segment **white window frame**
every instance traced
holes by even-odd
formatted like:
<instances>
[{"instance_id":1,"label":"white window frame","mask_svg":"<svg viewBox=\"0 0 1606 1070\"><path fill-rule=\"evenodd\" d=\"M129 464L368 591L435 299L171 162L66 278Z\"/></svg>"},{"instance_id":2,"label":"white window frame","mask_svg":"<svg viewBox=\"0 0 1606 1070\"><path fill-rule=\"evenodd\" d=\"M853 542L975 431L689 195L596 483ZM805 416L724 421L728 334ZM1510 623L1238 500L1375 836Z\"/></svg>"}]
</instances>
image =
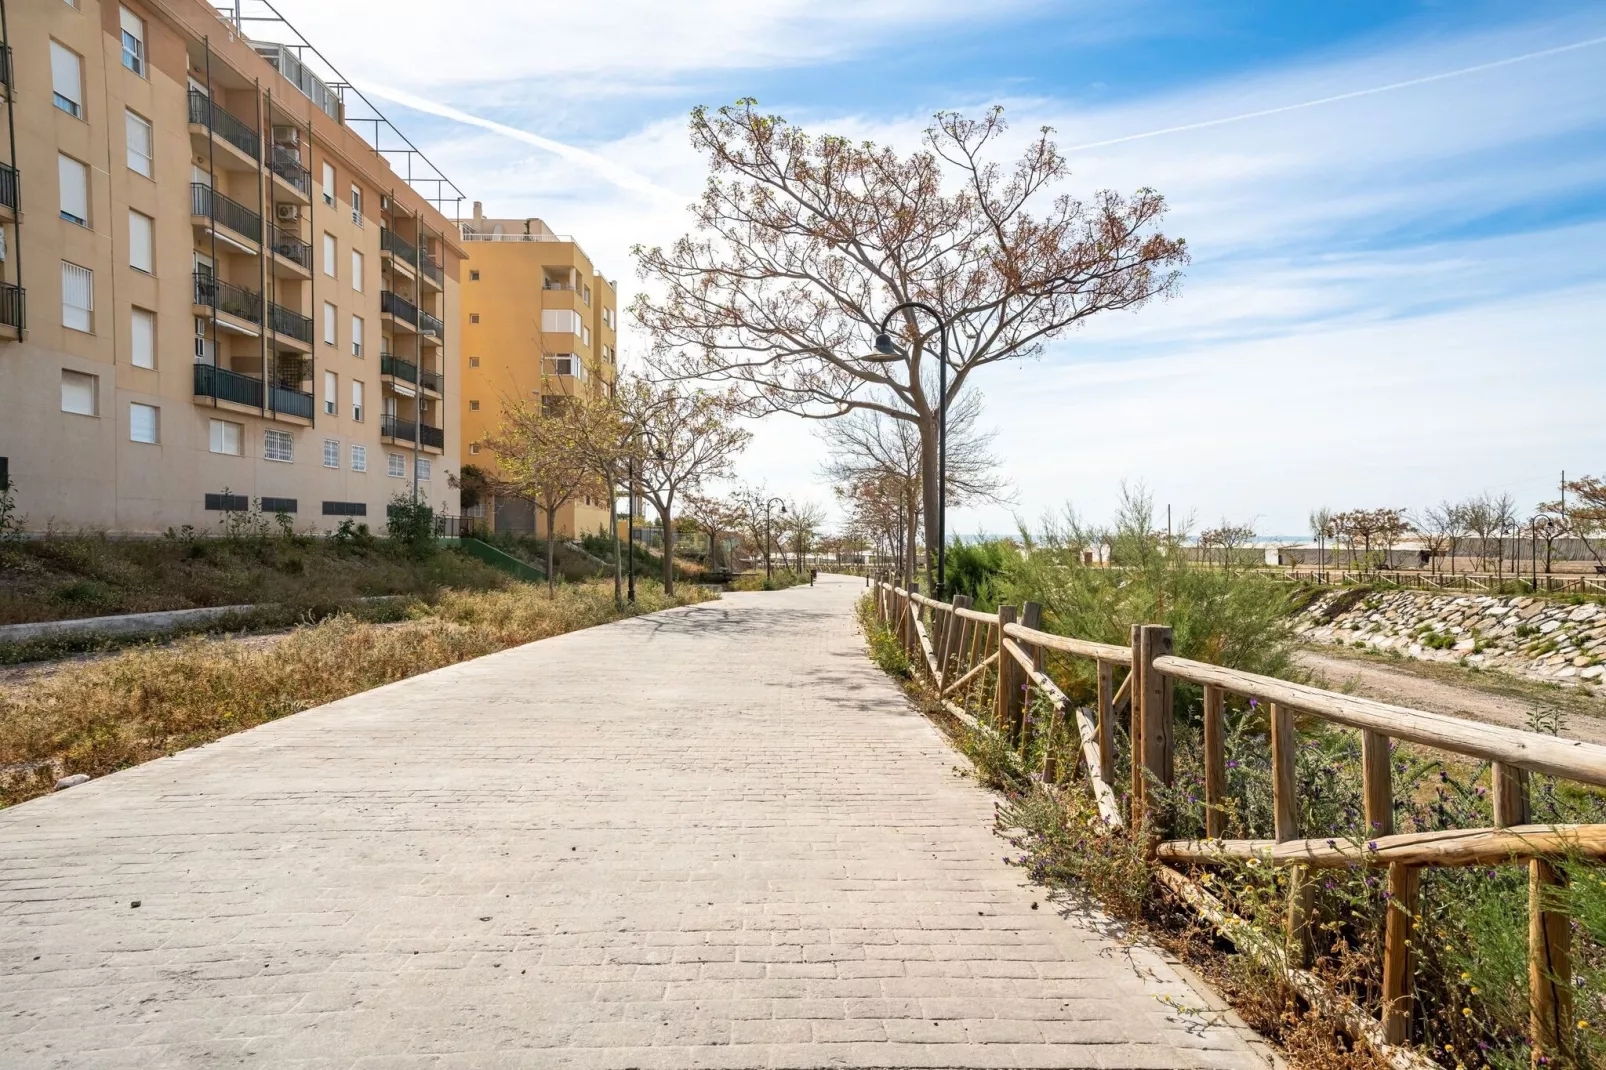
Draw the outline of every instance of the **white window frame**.
<instances>
[{"instance_id":1,"label":"white window frame","mask_svg":"<svg viewBox=\"0 0 1606 1070\"><path fill-rule=\"evenodd\" d=\"M354 472L363 473L367 472L367 458L366 445L352 443L350 447L350 470Z\"/></svg>"},{"instance_id":2,"label":"white window frame","mask_svg":"<svg viewBox=\"0 0 1606 1070\"><path fill-rule=\"evenodd\" d=\"M338 244L334 235L324 231L323 238L323 272L325 276L332 278L337 277L337 268Z\"/></svg>"},{"instance_id":3,"label":"white window frame","mask_svg":"<svg viewBox=\"0 0 1606 1070\"><path fill-rule=\"evenodd\" d=\"M131 442L146 444L160 444L160 407L138 402L129 402L129 429ZM139 437L142 430L146 431L150 437ZM148 415L148 426L144 423Z\"/></svg>"},{"instance_id":4,"label":"white window frame","mask_svg":"<svg viewBox=\"0 0 1606 1070\"><path fill-rule=\"evenodd\" d=\"M334 166L325 160L322 165L322 196L326 205L331 206L335 205L335 194L336 174Z\"/></svg>"},{"instance_id":5,"label":"white window frame","mask_svg":"<svg viewBox=\"0 0 1606 1070\"><path fill-rule=\"evenodd\" d=\"M355 422L363 422L365 405L365 389L362 381L351 380L352 418Z\"/></svg>"},{"instance_id":6,"label":"white window frame","mask_svg":"<svg viewBox=\"0 0 1606 1070\"><path fill-rule=\"evenodd\" d=\"M325 415L338 415L338 378L337 373L331 370L324 370L324 390L323 409Z\"/></svg>"},{"instance_id":7,"label":"white window frame","mask_svg":"<svg viewBox=\"0 0 1606 1070\"><path fill-rule=\"evenodd\" d=\"M89 208L91 196L91 169L88 165L65 153L58 153L59 217L66 221L85 228L89 228Z\"/></svg>"},{"instance_id":8,"label":"white window frame","mask_svg":"<svg viewBox=\"0 0 1606 1070\"><path fill-rule=\"evenodd\" d=\"M352 184L350 188L350 198L349 202L351 217L353 224L359 227L364 227L362 208L362 192L359 186Z\"/></svg>"},{"instance_id":9,"label":"white window frame","mask_svg":"<svg viewBox=\"0 0 1606 1070\"><path fill-rule=\"evenodd\" d=\"M341 453L340 440L325 438L322 444L322 459L323 467L333 469L339 469Z\"/></svg>"},{"instance_id":10,"label":"white window frame","mask_svg":"<svg viewBox=\"0 0 1606 1070\"><path fill-rule=\"evenodd\" d=\"M62 264L62 318L64 327L86 333L94 333L94 274L92 270L64 260ZM70 303L80 292L86 304Z\"/></svg>"},{"instance_id":11,"label":"white window frame","mask_svg":"<svg viewBox=\"0 0 1606 1070\"><path fill-rule=\"evenodd\" d=\"M215 454L229 456L243 456L244 436L244 425L238 422L216 419L210 419L209 424L209 451ZM233 430L233 449L229 448L229 429Z\"/></svg>"},{"instance_id":12,"label":"white window frame","mask_svg":"<svg viewBox=\"0 0 1606 1070\"><path fill-rule=\"evenodd\" d=\"M406 478L406 460L405 455L398 453L387 453L387 473L389 477Z\"/></svg>"},{"instance_id":13,"label":"white window frame","mask_svg":"<svg viewBox=\"0 0 1606 1070\"><path fill-rule=\"evenodd\" d=\"M125 133L127 166L130 171L148 178L154 178L154 127L150 121L131 109L125 109ZM138 147L143 140L143 151Z\"/></svg>"},{"instance_id":14,"label":"white window frame","mask_svg":"<svg viewBox=\"0 0 1606 1070\"><path fill-rule=\"evenodd\" d=\"M61 412L98 418L99 384L99 376L68 369L62 369L61 378ZM72 400L69 394L70 390L75 392L87 390L87 407L70 407Z\"/></svg>"},{"instance_id":15,"label":"white window frame","mask_svg":"<svg viewBox=\"0 0 1606 1070\"><path fill-rule=\"evenodd\" d=\"M130 316L130 362L136 367L154 370L156 366L156 314L152 311L132 305Z\"/></svg>"},{"instance_id":16,"label":"white window frame","mask_svg":"<svg viewBox=\"0 0 1606 1070\"><path fill-rule=\"evenodd\" d=\"M323 318L323 338L324 344L333 346L338 344L337 326L338 322L338 311L336 305L331 302L325 302L323 306L324 313Z\"/></svg>"},{"instance_id":17,"label":"white window frame","mask_svg":"<svg viewBox=\"0 0 1606 1070\"><path fill-rule=\"evenodd\" d=\"M294 436L289 432L267 428L263 434L263 460L279 463L294 463Z\"/></svg>"},{"instance_id":18,"label":"white window frame","mask_svg":"<svg viewBox=\"0 0 1606 1070\"><path fill-rule=\"evenodd\" d=\"M428 458L418 456L415 460L415 476L417 481L422 482L427 482L431 480L432 476L432 461Z\"/></svg>"},{"instance_id":19,"label":"white window frame","mask_svg":"<svg viewBox=\"0 0 1606 1070\"><path fill-rule=\"evenodd\" d=\"M351 284L354 291L359 293L363 292L364 282L364 259L362 251L353 248L351 252Z\"/></svg>"},{"instance_id":20,"label":"white window frame","mask_svg":"<svg viewBox=\"0 0 1606 1070\"><path fill-rule=\"evenodd\" d=\"M127 8L120 6L119 14L120 20L122 55L122 66L142 78L148 77L148 63L146 57L145 32L145 21Z\"/></svg>"},{"instance_id":21,"label":"white window frame","mask_svg":"<svg viewBox=\"0 0 1606 1070\"><path fill-rule=\"evenodd\" d=\"M154 218L131 208L129 212L129 266L146 274L154 274L154 247L155 235Z\"/></svg>"},{"instance_id":22,"label":"white window frame","mask_svg":"<svg viewBox=\"0 0 1606 1070\"><path fill-rule=\"evenodd\" d=\"M50 42L53 103L56 108L78 119L84 119L83 56L52 38Z\"/></svg>"},{"instance_id":23,"label":"white window frame","mask_svg":"<svg viewBox=\"0 0 1606 1070\"><path fill-rule=\"evenodd\" d=\"M364 323L362 317L354 315L351 318L351 347L353 356L359 358L363 357L364 329Z\"/></svg>"}]
</instances>

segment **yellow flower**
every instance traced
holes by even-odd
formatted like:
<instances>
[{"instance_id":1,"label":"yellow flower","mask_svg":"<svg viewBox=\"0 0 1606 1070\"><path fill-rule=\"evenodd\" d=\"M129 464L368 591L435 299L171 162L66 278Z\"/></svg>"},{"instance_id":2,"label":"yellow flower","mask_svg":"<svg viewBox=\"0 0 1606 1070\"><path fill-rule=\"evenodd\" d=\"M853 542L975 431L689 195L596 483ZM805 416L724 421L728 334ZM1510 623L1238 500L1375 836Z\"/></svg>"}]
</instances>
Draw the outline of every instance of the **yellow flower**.
<instances>
[{"instance_id":1,"label":"yellow flower","mask_svg":"<svg viewBox=\"0 0 1606 1070\"><path fill-rule=\"evenodd\" d=\"M1469 972L1461 972L1460 979L1464 982L1470 980L1471 976Z\"/></svg>"},{"instance_id":2,"label":"yellow flower","mask_svg":"<svg viewBox=\"0 0 1606 1070\"><path fill-rule=\"evenodd\" d=\"M1462 1014L1465 1016L1470 1017L1472 1013L1472 1009L1469 1007L1464 1007L1462 1010Z\"/></svg>"},{"instance_id":3,"label":"yellow flower","mask_svg":"<svg viewBox=\"0 0 1606 1070\"><path fill-rule=\"evenodd\" d=\"M1480 993L1480 988L1474 985L1470 987L1470 993L1475 995Z\"/></svg>"},{"instance_id":4,"label":"yellow flower","mask_svg":"<svg viewBox=\"0 0 1606 1070\"><path fill-rule=\"evenodd\" d=\"M1577 1028L1581 1030L1586 1030L1591 1027L1588 1019L1580 1019L1577 1024Z\"/></svg>"}]
</instances>

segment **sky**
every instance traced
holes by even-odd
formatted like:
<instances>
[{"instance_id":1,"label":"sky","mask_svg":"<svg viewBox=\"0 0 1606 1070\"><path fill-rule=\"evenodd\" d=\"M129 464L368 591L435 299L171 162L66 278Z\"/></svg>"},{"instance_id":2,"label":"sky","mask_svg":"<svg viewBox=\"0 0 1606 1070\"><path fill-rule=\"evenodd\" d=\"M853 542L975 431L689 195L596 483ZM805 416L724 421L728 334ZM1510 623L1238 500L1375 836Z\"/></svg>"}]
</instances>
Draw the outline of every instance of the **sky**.
<instances>
[{"instance_id":1,"label":"sky","mask_svg":"<svg viewBox=\"0 0 1606 1070\"><path fill-rule=\"evenodd\" d=\"M1560 473L1606 475L1606 9L1600 2L1420 0L755 0L737 6L700 0L617 0L598 6L527 0L455 0L449 21L425 0L276 0L277 7L490 215L543 217L555 231L574 235L626 300L641 289L629 248L668 242L686 232L706 168L686 138L689 109L749 97L812 132L834 132L912 152L933 112L1003 106L1016 140L1048 125L1072 164L1067 193L1158 188L1170 204L1163 230L1187 240L1192 258L1177 296L1137 311L1100 315L1052 343L1041 357L993 368L977 380L1014 501L951 511L950 533L1002 533L1069 506L1093 520L1109 516L1124 483L1141 485L1196 529L1226 519L1268 534L1302 534L1312 508L1420 507L1487 491L1513 494L1524 511L1555 497ZM815 428L792 417L758 420L739 475L784 496L831 503ZM645 340L621 314L623 360L645 351Z\"/></svg>"}]
</instances>

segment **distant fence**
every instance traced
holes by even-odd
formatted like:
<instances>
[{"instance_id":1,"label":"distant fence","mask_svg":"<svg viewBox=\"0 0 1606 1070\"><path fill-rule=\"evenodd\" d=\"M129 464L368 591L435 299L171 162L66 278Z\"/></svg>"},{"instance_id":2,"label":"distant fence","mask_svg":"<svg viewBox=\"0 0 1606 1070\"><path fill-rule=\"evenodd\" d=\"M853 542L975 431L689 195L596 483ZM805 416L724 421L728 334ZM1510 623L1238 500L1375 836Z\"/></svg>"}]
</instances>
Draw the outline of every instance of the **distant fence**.
<instances>
[{"instance_id":1,"label":"distant fence","mask_svg":"<svg viewBox=\"0 0 1606 1070\"><path fill-rule=\"evenodd\" d=\"M1565 574L1461 573L1382 570L1356 571L1325 569L1287 569L1283 574L1287 579L1311 581L1329 585L1388 583L1398 587L1425 590L1474 592L1492 594L1557 593L1574 592L1606 594L1606 575Z\"/></svg>"},{"instance_id":2,"label":"distant fence","mask_svg":"<svg viewBox=\"0 0 1606 1070\"><path fill-rule=\"evenodd\" d=\"M979 613L962 594L948 604L878 578L870 584L876 619L899 639L918 677L947 710L975 730L997 734L1025 757L1035 736L1048 733L1043 767L1033 775L1050 784L1060 780L1055 740L1065 740L1104 821L1115 829L1153 828L1149 848L1161 884L1251 954L1266 938L1232 915L1225 903L1171 865L1257 864L1292 868L1286 934L1294 955L1277 952L1292 985L1313 1003L1336 1011L1349 1029L1401 1067L1434 1065L1401 1045L1409 1041L1414 971L1412 937L1418 914L1422 867L1524 864L1530 868L1530 1041L1552 1063L1570 1060L1573 1021L1570 919L1556 902L1561 857L1606 857L1606 825L1530 825L1529 774L1534 773L1606 788L1606 747L1396 706L1173 656L1170 627L1134 624L1129 646L1092 642L1041 631L1041 608L1032 602ZM1314 869L1359 866L1387 870L1380 1022L1307 970L1316 927ZM1395 834L1390 744L1394 739L1491 763L1494 827ZM1366 837L1360 842L1326 836L1307 838L1300 828L1300 786L1296 779L1297 715L1360 731ZM1226 840L1228 766L1225 702L1229 694L1269 704L1274 839ZM1167 838L1156 794L1174 785L1173 689L1177 680L1203 688L1204 839ZM1096 698L1091 708L1075 708L1044 666L1049 653L1090 661L1096 675ZM1117 769L1116 726L1126 715L1127 769ZM1031 693L1047 701L1046 723L1033 723Z\"/></svg>"}]
</instances>

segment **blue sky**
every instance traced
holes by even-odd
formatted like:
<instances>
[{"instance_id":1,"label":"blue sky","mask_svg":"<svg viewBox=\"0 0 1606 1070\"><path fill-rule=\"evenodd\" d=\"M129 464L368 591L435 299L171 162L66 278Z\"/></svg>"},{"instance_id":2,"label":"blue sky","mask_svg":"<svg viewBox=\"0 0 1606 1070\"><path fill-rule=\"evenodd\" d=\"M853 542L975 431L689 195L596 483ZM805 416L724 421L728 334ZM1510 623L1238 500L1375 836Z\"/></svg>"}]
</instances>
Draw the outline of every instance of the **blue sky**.
<instances>
[{"instance_id":1,"label":"blue sky","mask_svg":"<svg viewBox=\"0 0 1606 1070\"><path fill-rule=\"evenodd\" d=\"M1606 473L1606 39L1606 5L1574 2L1084 2L1080 0L753 0L743 5L623 0L590 8L509 0L458 0L448 23L424 0L281 0L278 7L359 85L391 98L385 109L469 193L496 215L538 215L575 236L627 295L639 289L627 248L678 237L703 173L684 136L688 108L747 96L805 126L913 149L932 111L1005 105L1018 137L1050 124L1073 161L1070 192L1155 186L1171 201L1166 231L1187 237L1194 258L1177 299L1092 323L1055 344L1042 359L999 369L979 384L1018 496L1015 505L958 512L949 529L1001 531L1069 502L1095 517L1110 510L1121 480L1142 481L1179 516L1252 522L1264 533L1300 532L1311 507L1416 507L1485 490L1511 490L1525 509L1551 496L1559 471ZM828 502L817 441L799 420L762 421L742 473L786 494ZM537 145L450 116L470 115L548 139ZM346 53L340 43L377 34L376 46Z\"/></svg>"}]
</instances>

